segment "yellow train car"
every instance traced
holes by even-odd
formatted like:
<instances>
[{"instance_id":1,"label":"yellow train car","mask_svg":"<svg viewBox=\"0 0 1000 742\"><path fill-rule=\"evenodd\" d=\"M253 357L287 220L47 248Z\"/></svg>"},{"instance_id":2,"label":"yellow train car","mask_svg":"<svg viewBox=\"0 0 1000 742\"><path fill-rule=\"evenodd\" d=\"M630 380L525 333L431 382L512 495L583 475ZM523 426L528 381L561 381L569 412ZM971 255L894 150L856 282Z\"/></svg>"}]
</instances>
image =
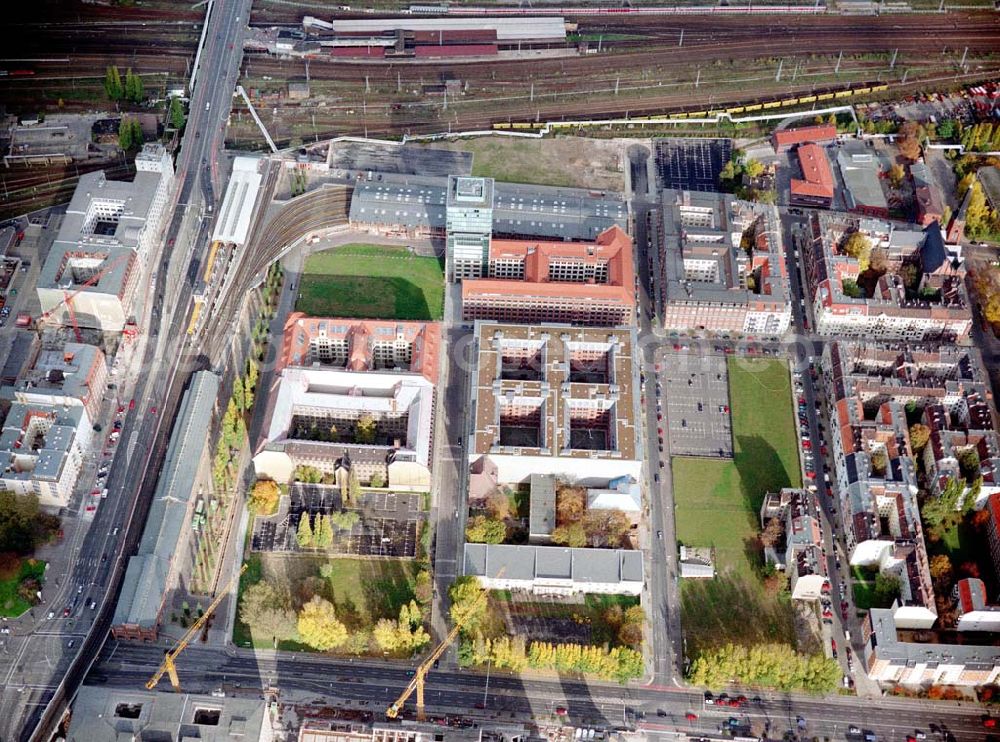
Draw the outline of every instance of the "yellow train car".
<instances>
[{"instance_id":1,"label":"yellow train car","mask_svg":"<svg viewBox=\"0 0 1000 742\"><path fill-rule=\"evenodd\" d=\"M815 102L818 98L814 95L808 96L800 98L799 101L801 104L805 104Z\"/></svg>"},{"instance_id":2,"label":"yellow train car","mask_svg":"<svg viewBox=\"0 0 1000 742\"><path fill-rule=\"evenodd\" d=\"M838 99L848 98L854 95L854 91L850 90L844 90L840 91L836 91L833 96Z\"/></svg>"},{"instance_id":3,"label":"yellow train car","mask_svg":"<svg viewBox=\"0 0 1000 742\"><path fill-rule=\"evenodd\" d=\"M203 279L206 284L210 282L217 254L221 246L220 241L213 241L211 245L209 254L207 258L203 275Z\"/></svg>"},{"instance_id":4,"label":"yellow train car","mask_svg":"<svg viewBox=\"0 0 1000 742\"><path fill-rule=\"evenodd\" d=\"M491 126L495 130L507 130L511 129L511 122L496 122Z\"/></svg>"},{"instance_id":5,"label":"yellow train car","mask_svg":"<svg viewBox=\"0 0 1000 742\"><path fill-rule=\"evenodd\" d=\"M824 93L822 94L818 94L816 97L817 101L828 100L835 98L833 93Z\"/></svg>"},{"instance_id":6,"label":"yellow train car","mask_svg":"<svg viewBox=\"0 0 1000 742\"><path fill-rule=\"evenodd\" d=\"M726 109L726 113L732 115L742 113L746 110L746 106L739 106Z\"/></svg>"},{"instance_id":7,"label":"yellow train car","mask_svg":"<svg viewBox=\"0 0 1000 742\"><path fill-rule=\"evenodd\" d=\"M749 112L758 111L762 109L762 104L752 104L744 107L744 111Z\"/></svg>"},{"instance_id":8,"label":"yellow train car","mask_svg":"<svg viewBox=\"0 0 1000 742\"><path fill-rule=\"evenodd\" d=\"M781 101L781 107L790 107L798 104L800 100L796 98L794 99L786 99Z\"/></svg>"},{"instance_id":9,"label":"yellow train car","mask_svg":"<svg viewBox=\"0 0 1000 742\"><path fill-rule=\"evenodd\" d=\"M204 303L201 299L195 301L187 331L187 335L192 335L195 333L200 316Z\"/></svg>"},{"instance_id":10,"label":"yellow train car","mask_svg":"<svg viewBox=\"0 0 1000 742\"><path fill-rule=\"evenodd\" d=\"M870 87L859 88L854 90L854 95L860 95L869 94L873 88Z\"/></svg>"},{"instance_id":11,"label":"yellow train car","mask_svg":"<svg viewBox=\"0 0 1000 742\"><path fill-rule=\"evenodd\" d=\"M763 109L771 109L778 108L782 105L780 101L770 101L772 102L767 102L763 104Z\"/></svg>"},{"instance_id":12,"label":"yellow train car","mask_svg":"<svg viewBox=\"0 0 1000 742\"><path fill-rule=\"evenodd\" d=\"M687 114L687 118L705 118L707 111L698 111L696 112L691 112Z\"/></svg>"},{"instance_id":13,"label":"yellow train car","mask_svg":"<svg viewBox=\"0 0 1000 742\"><path fill-rule=\"evenodd\" d=\"M871 92L880 92L885 91L889 89L889 84L882 84L880 85L876 85L871 87Z\"/></svg>"},{"instance_id":14,"label":"yellow train car","mask_svg":"<svg viewBox=\"0 0 1000 742\"><path fill-rule=\"evenodd\" d=\"M541 127L541 124L537 124L532 122L516 122L513 124L513 128L519 130L531 130L536 129Z\"/></svg>"},{"instance_id":15,"label":"yellow train car","mask_svg":"<svg viewBox=\"0 0 1000 742\"><path fill-rule=\"evenodd\" d=\"M687 119L689 116L689 114L684 112L680 112L682 113L677 113L672 115L670 118L675 120L680 119Z\"/></svg>"}]
</instances>

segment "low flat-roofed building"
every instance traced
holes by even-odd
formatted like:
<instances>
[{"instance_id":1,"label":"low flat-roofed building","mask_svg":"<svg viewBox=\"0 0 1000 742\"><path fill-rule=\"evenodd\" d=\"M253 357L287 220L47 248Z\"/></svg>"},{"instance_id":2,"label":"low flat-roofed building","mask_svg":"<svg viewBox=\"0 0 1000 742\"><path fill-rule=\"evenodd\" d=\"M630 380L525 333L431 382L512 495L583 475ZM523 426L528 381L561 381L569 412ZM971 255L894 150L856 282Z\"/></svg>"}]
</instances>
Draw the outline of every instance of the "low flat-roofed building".
<instances>
[{"instance_id":1,"label":"low flat-roofed building","mask_svg":"<svg viewBox=\"0 0 1000 742\"><path fill-rule=\"evenodd\" d=\"M176 584L188 551L189 521L194 508L196 484L199 470L206 455L210 429L220 387L220 377L208 371L201 371L194 374L179 408L138 549L137 554L129 558L111 629L116 638L156 640L164 608Z\"/></svg>"},{"instance_id":2,"label":"low flat-roofed building","mask_svg":"<svg viewBox=\"0 0 1000 742\"><path fill-rule=\"evenodd\" d=\"M889 218L889 205L881 185L882 163L877 153L863 141L848 141L840 146L836 159L844 185L844 200L848 211L864 215L885 218Z\"/></svg>"},{"instance_id":3,"label":"low flat-roofed building","mask_svg":"<svg viewBox=\"0 0 1000 742\"><path fill-rule=\"evenodd\" d=\"M401 31L414 32L445 32L463 30L495 30L497 40L512 43L531 41L564 42L566 38L566 24L561 16L549 16L506 18L423 18L412 15L375 19L333 19L330 30L334 36L345 37ZM311 27L317 28L314 22Z\"/></svg>"},{"instance_id":4,"label":"low flat-roofed building","mask_svg":"<svg viewBox=\"0 0 1000 742\"><path fill-rule=\"evenodd\" d=\"M903 340L914 342L933 340L960 340L971 331L972 315L964 283L965 270L955 256L949 254L936 223L920 232L894 229L890 223L831 212L815 212L810 219L810 238L803 254L816 329L821 334L854 337L876 340ZM865 234L874 249L885 253L885 271L878 276L864 270L860 260L845 253L842 247L854 232ZM909 281L908 274L918 277L915 283Z\"/></svg>"},{"instance_id":5,"label":"low flat-roofed building","mask_svg":"<svg viewBox=\"0 0 1000 742\"><path fill-rule=\"evenodd\" d=\"M219 697L186 693L175 693L125 689L102 686L83 685L75 696L66 737L67 742L122 742L126 740L140 740L180 742L190 740L205 742L271 742L274 738L267 701L262 698Z\"/></svg>"},{"instance_id":6,"label":"low flat-roofed building","mask_svg":"<svg viewBox=\"0 0 1000 742\"><path fill-rule=\"evenodd\" d=\"M579 241L594 241L600 233L617 224L623 227L628 225L627 207L622 194L613 192L594 192L582 189L493 182L492 233L494 237ZM427 237L445 238L446 234L448 177L371 172L355 183L349 213L349 222L353 229L392 236Z\"/></svg>"},{"instance_id":7,"label":"low flat-roofed building","mask_svg":"<svg viewBox=\"0 0 1000 742\"><path fill-rule=\"evenodd\" d=\"M644 573L642 551L633 550L599 549L546 546L466 543L464 549L464 575L476 576L484 589L524 590L536 595L568 595L588 593L639 595L643 588Z\"/></svg>"},{"instance_id":8,"label":"low flat-roofed building","mask_svg":"<svg viewBox=\"0 0 1000 742\"><path fill-rule=\"evenodd\" d=\"M80 405L86 408L90 420L97 421L107 382L108 370L104 353L97 346L60 341L54 344L44 344L35 355L31 364L11 386L0 391L0 395L25 403L37 403L53 405Z\"/></svg>"},{"instance_id":9,"label":"low flat-roofed building","mask_svg":"<svg viewBox=\"0 0 1000 742\"><path fill-rule=\"evenodd\" d=\"M556 478L551 475L532 474L530 478L529 507L529 540L533 543L548 543L551 539L552 532L556 526Z\"/></svg>"},{"instance_id":10,"label":"low flat-roofed building","mask_svg":"<svg viewBox=\"0 0 1000 742\"><path fill-rule=\"evenodd\" d=\"M528 738L528 730L524 725L483 720L472 726L447 727L432 723L407 720L369 724L356 721L334 720L323 718L308 718L302 721L299 731L298 742L519 742Z\"/></svg>"},{"instance_id":11,"label":"low flat-roofed building","mask_svg":"<svg viewBox=\"0 0 1000 742\"><path fill-rule=\"evenodd\" d=\"M821 144L834 142L838 136L836 126L828 124L821 125L809 126L776 130L772 136L772 144L776 152L782 152L801 144L812 142Z\"/></svg>"},{"instance_id":12,"label":"low flat-roofed building","mask_svg":"<svg viewBox=\"0 0 1000 742\"><path fill-rule=\"evenodd\" d=\"M249 229L262 178L259 170L263 159L256 157L240 156L233 159L232 173L221 205L218 212L212 240L240 247L246 243Z\"/></svg>"},{"instance_id":13,"label":"low flat-roofed building","mask_svg":"<svg viewBox=\"0 0 1000 742\"><path fill-rule=\"evenodd\" d=\"M489 246L488 277L464 279L462 289L462 311L465 321L484 320L518 323L549 322L603 326L627 325L632 323L635 310L634 270L631 237L617 225L600 234L594 243L524 241L492 239Z\"/></svg>"},{"instance_id":14,"label":"low flat-roofed building","mask_svg":"<svg viewBox=\"0 0 1000 742\"><path fill-rule=\"evenodd\" d=\"M57 510L68 505L83 463L84 455L89 451L93 434L91 421L84 406L53 405L15 401L10 406L0 430L0 488L20 494L33 494L38 495L40 506Z\"/></svg>"},{"instance_id":15,"label":"low flat-roofed building","mask_svg":"<svg viewBox=\"0 0 1000 742\"><path fill-rule=\"evenodd\" d=\"M642 493L640 483L631 477L625 476L611 480L606 487L587 489L587 510L619 510L625 514L634 525L640 518L642 510Z\"/></svg>"},{"instance_id":16,"label":"low flat-roofed building","mask_svg":"<svg viewBox=\"0 0 1000 742\"><path fill-rule=\"evenodd\" d=\"M680 577L684 579L713 579L715 575L714 558L714 550L710 547L695 547L680 545L679 552Z\"/></svg>"},{"instance_id":17,"label":"low flat-roofed building","mask_svg":"<svg viewBox=\"0 0 1000 742\"><path fill-rule=\"evenodd\" d=\"M893 609L871 609L863 627L864 652L863 664L869 678L887 689L897 685L913 688L926 688L933 685L976 687L995 684L1000 674L1000 646L996 635L976 634L974 640L963 638L962 633L953 631L911 631L902 629L894 618Z\"/></svg>"},{"instance_id":18,"label":"low flat-roofed building","mask_svg":"<svg viewBox=\"0 0 1000 742\"><path fill-rule=\"evenodd\" d=\"M11 385L30 368L41 346L39 335L33 331L17 329L15 333L13 342L10 351L3 360L3 365L0 371L0 385Z\"/></svg>"},{"instance_id":19,"label":"low flat-roofed building","mask_svg":"<svg viewBox=\"0 0 1000 742\"><path fill-rule=\"evenodd\" d=\"M795 205L826 208L831 206L834 195L834 181L829 161L823 146L810 142L798 146L796 152L802 173L802 179L793 178L790 183L790 202Z\"/></svg>"},{"instance_id":20,"label":"low flat-roofed building","mask_svg":"<svg viewBox=\"0 0 1000 742\"><path fill-rule=\"evenodd\" d=\"M792 315L786 265L776 207L738 200L728 194L684 191L667 189L662 192L659 293L655 300L667 329L780 336L789 328Z\"/></svg>"},{"instance_id":21,"label":"low flat-roofed building","mask_svg":"<svg viewBox=\"0 0 1000 742\"><path fill-rule=\"evenodd\" d=\"M604 486L611 479L623 476L641 477L642 462L638 451L635 390L638 385L638 370L633 366L634 328L579 328L556 324L510 325L478 321L475 325L474 365L470 395L470 437L467 448L471 466L485 455L497 467L496 478L501 484L527 482L533 474L549 474L567 478L582 486Z\"/></svg>"}]
</instances>

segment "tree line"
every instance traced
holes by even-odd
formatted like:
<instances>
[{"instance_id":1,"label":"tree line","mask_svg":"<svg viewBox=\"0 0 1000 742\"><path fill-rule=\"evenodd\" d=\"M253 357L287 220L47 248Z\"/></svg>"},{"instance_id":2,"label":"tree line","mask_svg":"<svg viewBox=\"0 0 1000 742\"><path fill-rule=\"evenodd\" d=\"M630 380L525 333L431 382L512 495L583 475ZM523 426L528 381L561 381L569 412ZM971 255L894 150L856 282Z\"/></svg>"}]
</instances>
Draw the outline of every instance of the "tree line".
<instances>
[{"instance_id":1,"label":"tree line","mask_svg":"<svg viewBox=\"0 0 1000 742\"><path fill-rule=\"evenodd\" d=\"M688 678L692 684L715 690L731 685L772 687L784 691L804 691L818 693L830 692L836 688L841 679L841 669L836 661L821 655L801 655L787 644L765 644L749 647L728 643L720 647L701 652L691 665Z\"/></svg>"},{"instance_id":2,"label":"tree line","mask_svg":"<svg viewBox=\"0 0 1000 742\"><path fill-rule=\"evenodd\" d=\"M117 65L107 66L104 87L107 97L114 102L126 101L136 104L141 103L145 98L144 86L140 75L134 74L130 68L126 71L126 75L123 81Z\"/></svg>"}]
</instances>

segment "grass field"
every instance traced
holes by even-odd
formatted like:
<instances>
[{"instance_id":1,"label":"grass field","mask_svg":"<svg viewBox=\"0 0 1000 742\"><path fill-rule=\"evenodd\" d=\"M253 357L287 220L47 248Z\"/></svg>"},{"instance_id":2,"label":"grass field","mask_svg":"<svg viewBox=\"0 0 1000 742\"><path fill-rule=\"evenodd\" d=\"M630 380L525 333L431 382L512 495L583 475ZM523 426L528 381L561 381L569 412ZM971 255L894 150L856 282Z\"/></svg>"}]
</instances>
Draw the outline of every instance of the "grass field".
<instances>
[{"instance_id":1,"label":"grass field","mask_svg":"<svg viewBox=\"0 0 1000 742\"><path fill-rule=\"evenodd\" d=\"M406 248L360 244L351 244L311 255L306 261L295 309L314 316L414 320L439 320L443 313L444 289L443 265L437 258L413 256Z\"/></svg>"},{"instance_id":2,"label":"grass field","mask_svg":"<svg viewBox=\"0 0 1000 742\"><path fill-rule=\"evenodd\" d=\"M19 616L30 608L30 604L18 595L18 586L23 579L33 577L43 582L46 564L44 561L36 560L22 559L17 573L8 579L0 580L0 616L9 617Z\"/></svg>"},{"instance_id":3,"label":"grass field","mask_svg":"<svg viewBox=\"0 0 1000 742\"><path fill-rule=\"evenodd\" d=\"M592 139L572 137L561 137L541 139L506 138L494 136L449 142L435 142L430 146L471 152L473 156L473 176L490 177L500 181L577 188L623 190L623 175L618 168L618 160L621 150L616 144Z\"/></svg>"},{"instance_id":4,"label":"grass field","mask_svg":"<svg viewBox=\"0 0 1000 742\"><path fill-rule=\"evenodd\" d=\"M734 442L734 460L675 457L672 462L677 538L682 544L716 547L718 578L711 582L686 581L682 586L682 625L693 649L731 641L750 643L759 640L795 642L791 607L787 599L765 593L759 576L761 565L756 536L759 531L759 510L765 493L789 486L801 486L790 382L786 363L774 360L731 359L728 368Z\"/></svg>"},{"instance_id":5,"label":"grass field","mask_svg":"<svg viewBox=\"0 0 1000 742\"><path fill-rule=\"evenodd\" d=\"M309 555L297 555L253 554L248 560L248 569L241 579L240 594L249 586L262 580L290 586L294 595L306 588L333 602L339 619L351 630L370 630L380 618L397 618L400 606L414 598L413 588L418 567L417 563L408 560L335 558ZM258 648L271 648L271 637L255 636L251 628L241 622L238 618L234 625L233 642L241 647L251 643ZM294 640L279 642L279 648L292 650L311 649ZM329 564L325 577L321 575L321 568Z\"/></svg>"}]
</instances>

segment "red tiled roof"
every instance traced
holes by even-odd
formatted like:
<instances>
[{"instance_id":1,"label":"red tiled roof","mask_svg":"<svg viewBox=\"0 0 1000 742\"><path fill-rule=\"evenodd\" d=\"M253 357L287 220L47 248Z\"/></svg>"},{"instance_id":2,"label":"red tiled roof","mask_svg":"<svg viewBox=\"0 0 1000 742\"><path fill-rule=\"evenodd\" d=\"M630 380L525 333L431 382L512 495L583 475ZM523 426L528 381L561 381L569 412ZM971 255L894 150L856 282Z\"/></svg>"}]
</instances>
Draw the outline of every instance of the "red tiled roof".
<instances>
[{"instance_id":1,"label":"red tiled roof","mask_svg":"<svg viewBox=\"0 0 1000 742\"><path fill-rule=\"evenodd\" d=\"M992 526L995 530L1000 529L1000 492L992 494L988 499L986 506L989 510L991 518Z\"/></svg>"},{"instance_id":2,"label":"red tiled roof","mask_svg":"<svg viewBox=\"0 0 1000 742\"><path fill-rule=\"evenodd\" d=\"M799 145L797 153L804 179L792 179L791 184L791 191L792 195L832 198L834 194L834 183L829 161L823 148L815 143L807 143Z\"/></svg>"},{"instance_id":3,"label":"red tiled roof","mask_svg":"<svg viewBox=\"0 0 1000 742\"><path fill-rule=\"evenodd\" d=\"M776 148L785 148L806 142L827 141L836 139L837 131L835 126L827 124L825 125L811 126L792 129L779 130L774 133L773 137Z\"/></svg>"}]
</instances>

